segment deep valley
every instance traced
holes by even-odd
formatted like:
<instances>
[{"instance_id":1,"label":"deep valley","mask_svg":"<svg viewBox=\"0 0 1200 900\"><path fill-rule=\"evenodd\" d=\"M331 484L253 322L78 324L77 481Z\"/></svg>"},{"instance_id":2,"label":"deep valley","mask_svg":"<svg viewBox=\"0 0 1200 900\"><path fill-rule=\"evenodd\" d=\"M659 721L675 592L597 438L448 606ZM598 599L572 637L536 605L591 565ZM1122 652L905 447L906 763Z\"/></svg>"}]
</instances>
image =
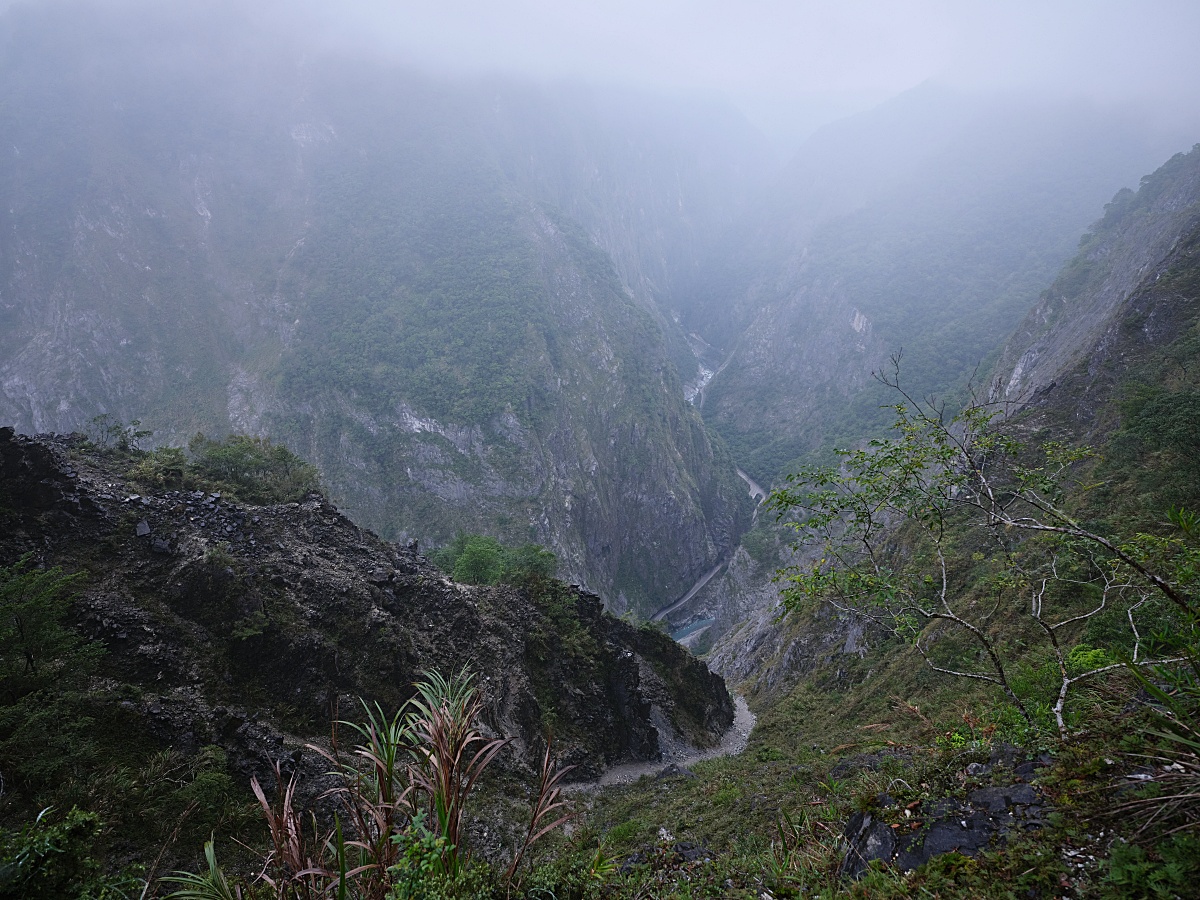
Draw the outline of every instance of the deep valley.
<instances>
[{"instance_id":1,"label":"deep valley","mask_svg":"<svg viewBox=\"0 0 1200 900\"><path fill-rule=\"evenodd\" d=\"M403 898L1192 897L1200 880L1200 119L1186 103L933 76L830 114L786 147L737 94L447 64L348 37L369 3L339 22L312 8L47 0L0 4L0 897L399 900Z\"/></svg>"}]
</instances>

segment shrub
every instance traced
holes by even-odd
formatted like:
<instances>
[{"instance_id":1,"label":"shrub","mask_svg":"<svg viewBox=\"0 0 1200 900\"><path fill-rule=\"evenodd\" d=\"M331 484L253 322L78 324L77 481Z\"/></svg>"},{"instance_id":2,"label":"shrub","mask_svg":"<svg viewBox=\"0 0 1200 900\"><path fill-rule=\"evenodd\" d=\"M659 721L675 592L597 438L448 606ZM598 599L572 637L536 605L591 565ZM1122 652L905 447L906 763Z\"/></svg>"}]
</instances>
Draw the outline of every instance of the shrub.
<instances>
[{"instance_id":1,"label":"shrub","mask_svg":"<svg viewBox=\"0 0 1200 900\"><path fill-rule=\"evenodd\" d=\"M192 459L188 466L189 472L208 481L245 502L257 504L268 504L299 501L320 487L316 469L282 445L272 444L268 439L233 434L220 442L198 433L188 444Z\"/></svg>"},{"instance_id":2,"label":"shrub","mask_svg":"<svg viewBox=\"0 0 1200 900\"><path fill-rule=\"evenodd\" d=\"M525 586L554 577L558 567L557 556L540 545L530 543L514 548L505 547L500 541L490 536L460 532L450 544L433 552L430 557L440 568L461 583L484 585L503 583Z\"/></svg>"},{"instance_id":3,"label":"shrub","mask_svg":"<svg viewBox=\"0 0 1200 900\"><path fill-rule=\"evenodd\" d=\"M101 822L96 814L73 808L62 818L55 817L52 809L47 808L19 831L4 836L0 845L0 895L28 900L115 900L138 894L145 883L131 870L109 875L96 857L96 844L101 832Z\"/></svg>"}]
</instances>

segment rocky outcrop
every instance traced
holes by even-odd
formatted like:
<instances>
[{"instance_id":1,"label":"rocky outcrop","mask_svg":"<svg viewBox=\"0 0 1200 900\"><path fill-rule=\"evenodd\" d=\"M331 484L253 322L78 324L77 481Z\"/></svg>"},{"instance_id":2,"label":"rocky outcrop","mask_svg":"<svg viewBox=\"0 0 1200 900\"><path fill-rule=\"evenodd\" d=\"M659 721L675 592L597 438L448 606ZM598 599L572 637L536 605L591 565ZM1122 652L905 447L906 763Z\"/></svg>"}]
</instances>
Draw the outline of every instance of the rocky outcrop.
<instances>
[{"instance_id":1,"label":"rocky outcrop","mask_svg":"<svg viewBox=\"0 0 1200 900\"><path fill-rule=\"evenodd\" d=\"M411 694L411 683L427 671L455 672L465 665L478 674L489 730L515 738L508 764L521 768L536 761L548 726L577 778L595 777L609 764L658 758L664 745L710 746L733 720L733 706L721 680L666 637L605 615L597 596L556 583L543 590L466 586L451 582L412 548L389 543L356 526L318 494L302 502L255 508L203 490L148 490L130 483L124 473L132 458L93 450L81 438L23 437L0 428L0 560L6 565L29 553L41 563L88 574L76 604L77 625L107 648L101 665L115 709L166 745L190 753L207 744L223 744L237 767L262 773L266 760L305 756L304 743L326 734L332 717L352 715L361 698L394 709Z\"/></svg>"},{"instance_id":2,"label":"rocky outcrop","mask_svg":"<svg viewBox=\"0 0 1200 900\"><path fill-rule=\"evenodd\" d=\"M986 762L972 762L960 773L962 782L973 782L965 797L955 796L936 797L902 805L887 794L876 795L869 808L854 813L842 831L846 846L840 874L853 879L863 874L872 860L881 860L903 871L912 870L941 854L956 852L969 856L1001 846L1010 836L1042 827L1050 810L1045 794L1029 780L1050 763L1049 755L1029 756L1011 745L997 744ZM833 770L832 777L843 777L857 769L878 767L883 754L864 754L842 762Z\"/></svg>"}]
</instances>

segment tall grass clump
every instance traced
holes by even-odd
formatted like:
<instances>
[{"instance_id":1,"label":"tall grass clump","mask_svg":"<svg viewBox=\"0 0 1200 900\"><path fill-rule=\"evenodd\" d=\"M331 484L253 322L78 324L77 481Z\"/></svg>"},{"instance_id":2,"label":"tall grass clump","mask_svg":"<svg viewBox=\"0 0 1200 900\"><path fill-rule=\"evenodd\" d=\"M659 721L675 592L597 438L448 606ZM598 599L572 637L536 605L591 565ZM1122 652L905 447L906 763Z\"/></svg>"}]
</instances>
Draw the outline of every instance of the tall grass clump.
<instances>
[{"instance_id":1,"label":"tall grass clump","mask_svg":"<svg viewBox=\"0 0 1200 900\"><path fill-rule=\"evenodd\" d=\"M476 723L484 707L472 674L465 668L449 678L431 672L415 685L415 695L390 717L380 706L363 703L363 722L336 721L330 748L308 746L331 764L337 784L321 796L336 802L332 826L321 831L314 813L302 814L296 803L297 774L286 780L276 764L276 793L272 800L255 777L250 783L267 822L271 843L256 877L240 880L227 876L217 864L213 842L206 843L207 873L178 872L162 880L179 888L168 896L177 900L220 900L263 895L264 888L278 900L395 900L438 895L467 877L470 858L463 827L469 798L483 773L511 739L487 736ZM509 885L531 846L571 817L559 814L565 805L559 783L568 769L557 769L547 748L527 830L506 872L495 877L497 884ZM357 741L348 752L338 742L338 725Z\"/></svg>"}]
</instances>

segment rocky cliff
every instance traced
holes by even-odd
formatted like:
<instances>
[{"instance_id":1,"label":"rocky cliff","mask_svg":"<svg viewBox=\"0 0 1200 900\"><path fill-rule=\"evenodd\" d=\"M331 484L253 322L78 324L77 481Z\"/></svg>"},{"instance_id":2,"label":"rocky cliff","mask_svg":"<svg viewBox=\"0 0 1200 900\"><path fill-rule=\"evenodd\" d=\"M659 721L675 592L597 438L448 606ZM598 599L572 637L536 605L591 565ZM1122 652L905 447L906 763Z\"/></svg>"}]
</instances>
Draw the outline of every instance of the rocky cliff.
<instances>
[{"instance_id":1,"label":"rocky cliff","mask_svg":"<svg viewBox=\"0 0 1200 900\"><path fill-rule=\"evenodd\" d=\"M553 581L525 589L470 587L450 582L413 549L384 541L349 521L318 494L304 502L254 508L205 491L150 489L127 480L130 457L97 451L80 438L23 437L0 428L0 559L6 566L28 553L41 565L85 573L72 614L73 623L105 648L88 703L99 734L122 733L123 746L162 746L191 755L211 744L225 747L235 771L263 773L267 761L292 754L317 766L303 746L327 733L332 717L358 709L359 698L393 709L410 695L412 682L431 669L449 673L466 665L478 674L491 731L516 738L509 765L533 763L549 729L566 761L579 765L574 777L586 779L619 762L656 759L664 743L709 746L733 720L733 706L721 680L662 634L633 627L602 612L598 597Z\"/></svg>"}]
</instances>

